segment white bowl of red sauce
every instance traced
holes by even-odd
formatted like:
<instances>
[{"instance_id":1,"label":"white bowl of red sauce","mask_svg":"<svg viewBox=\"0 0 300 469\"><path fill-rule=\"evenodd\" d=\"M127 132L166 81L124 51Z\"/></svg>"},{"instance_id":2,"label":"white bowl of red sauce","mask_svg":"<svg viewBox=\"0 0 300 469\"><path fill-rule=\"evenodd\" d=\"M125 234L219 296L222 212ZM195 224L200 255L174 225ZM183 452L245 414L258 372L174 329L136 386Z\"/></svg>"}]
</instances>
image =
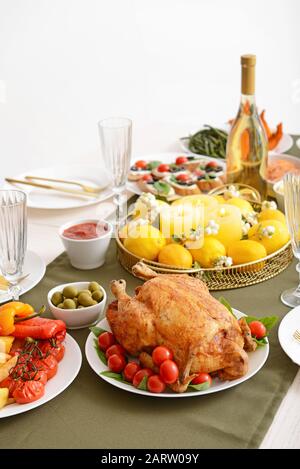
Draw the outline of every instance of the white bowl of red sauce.
<instances>
[{"instance_id":1,"label":"white bowl of red sauce","mask_svg":"<svg viewBox=\"0 0 300 469\"><path fill-rule=\"evenodd\" d=\"M88 270L98 268L104 264L106 255L112 235L113 229L111 224L104 220L90 219L83 219L63 224L59 230L59 234L66 250L71 264L76 268L82 270Z\"/></svg>"}]
</instances>

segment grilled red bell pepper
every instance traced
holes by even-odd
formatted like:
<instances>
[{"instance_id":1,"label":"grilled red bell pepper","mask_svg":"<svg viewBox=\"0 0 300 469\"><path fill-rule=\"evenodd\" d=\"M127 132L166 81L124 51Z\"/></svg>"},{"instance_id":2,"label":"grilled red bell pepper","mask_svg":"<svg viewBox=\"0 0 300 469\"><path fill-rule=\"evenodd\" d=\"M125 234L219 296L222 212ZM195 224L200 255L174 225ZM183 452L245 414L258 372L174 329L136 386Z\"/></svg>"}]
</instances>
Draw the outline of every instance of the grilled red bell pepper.
<instances>
[{"instance_id":1,"label":"grilled red bell pepper","mask_svg":"<svg viewBox=\"0 0 300 469\"><path fill-rule=\"evenodd\" d=\"M39 339L41 340L55 338L60 341L64 339L66 332L66 326L64 322L60 320L55 320L39 317L34 318L19 322L15 326L15 330L11 335L18 338L23 338L30 337L34 339Z\"/></svg>"}]
</instances>

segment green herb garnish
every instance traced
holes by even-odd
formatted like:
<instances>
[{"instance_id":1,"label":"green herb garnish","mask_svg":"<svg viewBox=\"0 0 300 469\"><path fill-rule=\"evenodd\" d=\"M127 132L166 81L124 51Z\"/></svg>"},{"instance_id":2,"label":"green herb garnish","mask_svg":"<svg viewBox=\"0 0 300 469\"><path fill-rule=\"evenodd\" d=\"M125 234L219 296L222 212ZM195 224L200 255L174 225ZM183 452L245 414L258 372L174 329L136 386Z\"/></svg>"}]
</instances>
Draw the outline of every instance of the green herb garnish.
<instances>
[{"instance_id":1,"label":"green herb garnish","mask_svg":"<svg viewBox=\"0 0 300 469\"><path fill-rule=\"evenodd\" d=\"M153 185L154 188L160 193L162 193L166 195L169 194L170 190L170 185L163 181L156 181Z\"/></svg>"}]
</instances>

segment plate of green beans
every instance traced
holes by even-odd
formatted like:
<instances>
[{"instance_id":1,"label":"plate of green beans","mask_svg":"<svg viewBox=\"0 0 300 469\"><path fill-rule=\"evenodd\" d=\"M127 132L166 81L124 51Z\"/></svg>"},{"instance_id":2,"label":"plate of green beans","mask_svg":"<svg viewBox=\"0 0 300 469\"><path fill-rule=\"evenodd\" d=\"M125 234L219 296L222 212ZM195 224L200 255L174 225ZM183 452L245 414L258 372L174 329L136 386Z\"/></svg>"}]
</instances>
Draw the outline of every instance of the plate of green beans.
<instances>
[{"instance_id":1,"label":"plate of green beans","mask_svg":"<svg viewBox=\"0 0 300 469\"><path fill-rule=\"evenodd\" d=\"M226 157L226 146L227 142L228 134L224 129L222 129L208 125L204 125L204 127L193 134L188 136L180 138L181 145L183 150L197 155L208 156L213 158L222 159L224 160Z\"/></svg>"}]
</instances>

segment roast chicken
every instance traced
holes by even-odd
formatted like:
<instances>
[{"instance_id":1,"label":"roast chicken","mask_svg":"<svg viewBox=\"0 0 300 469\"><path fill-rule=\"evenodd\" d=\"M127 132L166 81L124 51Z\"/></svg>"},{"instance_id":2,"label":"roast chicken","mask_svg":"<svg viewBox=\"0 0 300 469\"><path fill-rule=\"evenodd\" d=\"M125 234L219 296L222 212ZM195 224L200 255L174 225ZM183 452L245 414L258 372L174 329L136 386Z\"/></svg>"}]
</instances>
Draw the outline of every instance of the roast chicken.
<instances>
[{"instance_id":1,"label":"roast chicken","mask_svg":"<svg viewBox=\"0 0 300 469\"><path fill-rule=\"evenodd\" d=\"M227 308L213 297L204 283L200 280L187 275L163 274L158 274L150 269L140 261L133 268L134 274L146 281L142 286L138 286L135 291L135 296L131 297L126 293L126 282L122 280L111 281L111 290L117 301L109 305L106 315L113 333L118 341L130 355L138 356L143 365L156 370L150 355L157 345L165 345L171 349L179 369L179 380L170 387L177 392L184 392L191 381L199 372L216 373L221 380L233 380L245 375L248 369L248 356L247 352L255 349L256 345L251 336L248 325L244 319L238 320L229 312Z\"/></svg>"}]
</instances>

